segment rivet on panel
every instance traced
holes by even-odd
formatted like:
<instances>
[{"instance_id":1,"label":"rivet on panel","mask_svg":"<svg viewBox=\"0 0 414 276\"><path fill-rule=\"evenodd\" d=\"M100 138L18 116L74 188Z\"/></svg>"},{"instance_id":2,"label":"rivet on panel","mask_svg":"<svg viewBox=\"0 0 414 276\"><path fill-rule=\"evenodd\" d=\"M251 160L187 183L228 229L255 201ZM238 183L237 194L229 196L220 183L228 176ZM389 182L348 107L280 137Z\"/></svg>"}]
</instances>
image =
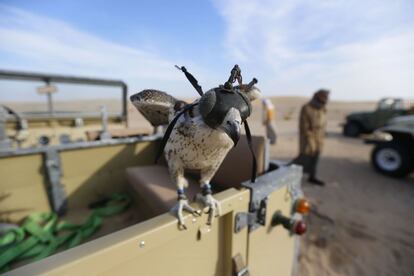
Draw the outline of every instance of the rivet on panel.
<instances>
[{"instance_id":1,"label":"rivet on panel","mask_svg":"<svg viewBox=\"0 0 414 276\"><path fill-rule=\"evenodd\" d=\"M140 241L139 246L141 248L145 247L145 241Z\"/></svg>"}]
</instances>

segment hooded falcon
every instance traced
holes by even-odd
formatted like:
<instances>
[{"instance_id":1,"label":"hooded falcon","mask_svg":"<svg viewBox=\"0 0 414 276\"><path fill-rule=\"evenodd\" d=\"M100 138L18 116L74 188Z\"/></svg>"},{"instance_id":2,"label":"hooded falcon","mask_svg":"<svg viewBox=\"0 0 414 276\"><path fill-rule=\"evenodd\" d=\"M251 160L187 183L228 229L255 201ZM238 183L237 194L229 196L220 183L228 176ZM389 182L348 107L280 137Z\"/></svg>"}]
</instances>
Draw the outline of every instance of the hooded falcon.
<instances>
[{"instance_id":1,"label":"hooded falcon","mask_svg":"<svg viewBox=\"0 0 414 276\"><path fill-rule=\"evenodd\" d=\"M247 85L240 84L230 90L221 86L208 91L191 104L187 104L162 91L154 90L144 90L130 97L131 102L146 119L154 126L168 125L175 118L172 128L164 149L164 153L172 181L177 185L178 203L173 209L179 220L179 225L185 228L183 210L199 216L199 211L190 206L184 190L189 185L184 175L184 170L195 170L200 172L199 184L202 192L197 197L209 210L208 224L211 224L214 217L220 215L221 210L219 202L213 197L210 182L230 149L236 145L240 137L241 125L251 113L251 106L250 102L260 97L260 90L251 83Z\"/></svg>"}]
</instances>

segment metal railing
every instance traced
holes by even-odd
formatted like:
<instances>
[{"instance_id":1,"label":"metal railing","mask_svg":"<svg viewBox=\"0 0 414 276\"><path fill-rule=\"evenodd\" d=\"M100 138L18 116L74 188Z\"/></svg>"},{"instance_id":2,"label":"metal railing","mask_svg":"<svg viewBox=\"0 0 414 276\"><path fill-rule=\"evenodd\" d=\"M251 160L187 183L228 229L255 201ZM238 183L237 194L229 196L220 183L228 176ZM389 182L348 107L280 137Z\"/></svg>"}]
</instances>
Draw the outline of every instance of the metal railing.
<instances>
[{"instance_id":1,"label":"metal railing","mask_svg":"<svg viewBox=\"0 0 414 276\"><path fill-rule=\"evenodd\" d=\"M7 80L39 81L43 81L47 85L54 83L79 84L92 85L105 86L120 87L122 90L122 120L125 121L127 120L127 100L128 88L126 83L120 80L115 80L83 77L48 74L38 73L17 71L5 70L0 70L0 79ZM49 111L53 113L53 103L50 93L48 96Z\"/></svg>"}]
</instances>

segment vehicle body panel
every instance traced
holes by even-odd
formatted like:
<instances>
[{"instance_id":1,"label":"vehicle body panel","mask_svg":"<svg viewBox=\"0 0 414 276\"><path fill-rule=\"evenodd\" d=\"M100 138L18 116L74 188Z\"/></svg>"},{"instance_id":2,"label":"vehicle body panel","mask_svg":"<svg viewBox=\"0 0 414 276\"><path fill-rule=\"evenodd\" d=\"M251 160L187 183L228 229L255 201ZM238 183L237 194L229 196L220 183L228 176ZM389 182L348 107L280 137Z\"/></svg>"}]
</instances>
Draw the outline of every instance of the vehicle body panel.
<instances>
[{"instance_id":1,"label":"vehicle body panel","mask_svg":"<svg viewBox=\"0 0 414 276\"><path fill-rule=\"evenodd\" d=\"M247 256L247 228L236 234L232 234L233 224L235 213L247 211L249 198L249 190L240 191L230 189L216 195L223 207L223 214L217 222L212 226L211 230L200 237L198 229L205 227L206 215L192 223L188 223L188 231L178 231L176 219L172 216L165 214L99 239L16 270L12 271L10 275L38 274L47 275L144 275L231 275L231 256L239 252L245 260ZM186 219L191 220L189 214ZM145 246L139 245L145 242Z\"/></svg>"},{"instance_id":2,"label":"vehicle body panel","mask_svg":"<svg viewBox=\"0 0 414 276\"><path fill-rule=\"evenodd\" d=\"M376 110L372 112L365 112L353 113L347 116L346 119L347 122L356 122L362 126L363 132L369 133L382 126L390 119L396 116L404 115L405 111L403 110Z\"/></svg>"},{"instance_id":3,"label":"vehicle body panel","mask_svg":"<svg viewBox=\"0 0 414 276\"><path fill-rule=\"evenodd\" d=\"M403 116L396 117L388 121L387 125L377 129L373 134L364 137L366 143L374 143L389 142L397 138L402 135L408 137L414 138L414 115L409 115ZM385 134L389 134L388 136Z\"/></svg>"},{"instance_id":4,"label":"vehicle body panel","mask_svg":"<svg viewBox=\"0 0 414 276\"><path fill-rule=\"evenodd\" d=\"M371 154L371 163L376 170L386 175L394 177L403 177L409 175L414 169L414 116L402 116L391 119L387 124L387 125L378 129L371 135L365 137L365 142L371 144L375 144Z\"/></svg>"},{"instance_id":5,"label":"vehicle body panel","mask_svg":"<svg viewBox=\"0 0 414 276\"><path fill-rule=\"evenodd\" d=\"M357 124L361 133L371 133L376 129L385 125L387 121L397 116L405 115L408 111L402 108L403 104L402 99L384 98L379 101L377 109L373 111L369 112L358 112L352 113L346 116L346 122L344 125L348 124L353 123Z\"/></svg>"},{"instance_id":6,"label":"vehicle body panel","mask_svg":"<svg viewBox=\"0 0 414 276\"><path fill-rule=\"evenodd\" d=\"M103 195L124 190L126 181L124 171L127 166L151 164L157 149L158 142L143 141L136 143L118 143L114 145L110 143L89 143L90 147L77 147L77 144L71 144L70 147L60 146L41 148L34 150L23 150L17 151L15 156L0 156L0 172L1 180L0 220L11 221L18 221L34 211L50 211L47 188L50 184L45 176L44 156L47 149L57 149L60 153L62 173L61 181L65 189L68 199L69 209L76 208L81 208L98 199Z\"/></svg>"},{"instance_id":7,"label":"vehicle body panel","mask_svg":"<svg viewBox=\"0 0 414 276\"><path fill-rule=\"evenodd\" d=\"M268 201L266 217L266 225L257 229L250 233L249 238L249 271L251 271L252 275L275 275L271 273L277 272L278 275L292 275L292 270L294 266L293 262L298 258L295 243L296 237L292 235L282 227L275 227L271 226L272 216L276 211L280 211L286 215L290 215L292 199L291 200L287 185L271 194L268 198ZM276 250L281 253L275 254Z\"/></svg>"},{"instance_id":8,"label":"vehicle body panel","mask_svg":"<svg viewBox=\"0 0 414 276\"><path fill-rule=\"evenodd\" d=\"M96 274L107 275L134 275L138 272L142 275L167 275L172 272L185 275L232 275L232 258L239 253L253 275L273 275L277 271L284 275L291 275L295 264L295 237L281 226L271 227L272 215L278 210L290 217L294 199L291 194L291 185L300 183L300 169L295 166L278 169L272 172L282 184L267 197L266 224L250 232L248 227L235 231L235 215L249 212L250 191L244 187L239 190L231 188L216 195L223 209L223 214L216 220L211 228L206 227L207 215L194 219L188 214L188 231L180 231L177 227L176 218L168 213L137 224L37 262L19 268L10 272L10 275L35 274L50 275ZM106 194L125 190L124 168L130 166L151 164L158 145L158 140L112 145L97 145L87 148L61 149L62 179L68 198L70 214ZM6 166L1 166L0 176L8 181L2 182L2 189L8 196L7 201L1 201L1 209L11 212L1 218L15 221L34 211L50 211L44 178L42 152L29 153L24 150L12 156L2 156L0 162L7 162ZM22 212L12 213L21 206L25 207ZM4 183L15 183L16 179L18 184L6 187ZM288 172L293 169L294 174Z\"/></svg>"}]
</instances>

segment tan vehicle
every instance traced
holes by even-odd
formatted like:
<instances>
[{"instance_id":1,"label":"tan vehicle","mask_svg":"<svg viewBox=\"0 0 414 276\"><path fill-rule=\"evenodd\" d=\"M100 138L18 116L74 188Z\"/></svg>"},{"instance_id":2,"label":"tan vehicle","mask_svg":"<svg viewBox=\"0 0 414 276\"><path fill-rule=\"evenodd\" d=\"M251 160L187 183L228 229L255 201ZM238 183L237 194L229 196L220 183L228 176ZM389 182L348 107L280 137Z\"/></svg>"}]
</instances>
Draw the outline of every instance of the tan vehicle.
<instances>
[{"instance_id":1,"label":"tan vehicle","mask_svg":"<svg viewBox=\"0 0 414 276\"><path fill-rule=\"evenodd\" d=\"M206 225L207 215L202 213L201 217L186 216L188 230L179 229L176 218L168 212L176 201L175 187L170 181L167 169L164 165L154 166L154 160L161 138L160 134L141 135L113 138L97 135L95 139L30 147L17 147L9 141L16 120L11 122L0 122L2 136L0 156L0 222L4 225L20 224L21 220L34 212L55 212L64 220L78 223L86 221L92 211L90 203L101 204L104 197L109 197L115 193L127 193L132 200L130 207L120 214L105 218L99 230L86 238L87 242L67 250L57 249L58 253L41 260L29 263L22 261L11 263L7 274L16 275L204 275L296 275L299 240L297 234L301 234L307 229L302 220L309 208L301 189L301 167L293 165L288 166L269 160L269 143L267 137L253 136L253 146L258 162L259 177L255 183L249 182L251 163L248 146L244 139L229 153L213 181L216 197L221 202L222 214L211 226ZM57 238L49 235L34 236L36 241L47 246L53 243ZM49 125L50 117L36 118L37 124ZM0 263L6 263L5 249L0 246ZM188 192L192 196L198 192L197 185L190 185ZM116 120L126 124L126 112ZM25 117L30 132L32 118ZM122 103L126 107L126 84Z\"/></svg>"},{"instance_id":2,"label":"tan vehicle","mask_svg":"<svg viewBox=\"0 0 414 276\"><path fill-rule=\"evenodd\" d=\"M113 131L112 136L118 136L117 129L125 129L127 125L127 85L123 82L118 80L96 79L67 76L8 71L0 70L0 82L3 83L17 80L21 83L34 83L45 84L37 87L37 98L27 94L22 94L21 98L31 98L42 99L46 104L36 102L22 103L16 108L5 103L0 103L0 122L6 123L6 133L0 136L1 141L0 150L5 147L22 148L28 148L95 140L99 137L103 138L111 136L109 129ZM100 106L90 109L91 102L86 102L81 106L85 110L76 110L76 105L66 104L71 101L54 101L62 94L58 89L58 85L65 86L71 86L75 89L79 89L76 85L85 87L104 87L108 89L112 88L119 93L117 108L108 111L104 103ZM14 91L1 91L6 94ZM6 134L10 139L5 141ZM70 92L65 95L70 96Z\"/></svg>"}]
</instances>

